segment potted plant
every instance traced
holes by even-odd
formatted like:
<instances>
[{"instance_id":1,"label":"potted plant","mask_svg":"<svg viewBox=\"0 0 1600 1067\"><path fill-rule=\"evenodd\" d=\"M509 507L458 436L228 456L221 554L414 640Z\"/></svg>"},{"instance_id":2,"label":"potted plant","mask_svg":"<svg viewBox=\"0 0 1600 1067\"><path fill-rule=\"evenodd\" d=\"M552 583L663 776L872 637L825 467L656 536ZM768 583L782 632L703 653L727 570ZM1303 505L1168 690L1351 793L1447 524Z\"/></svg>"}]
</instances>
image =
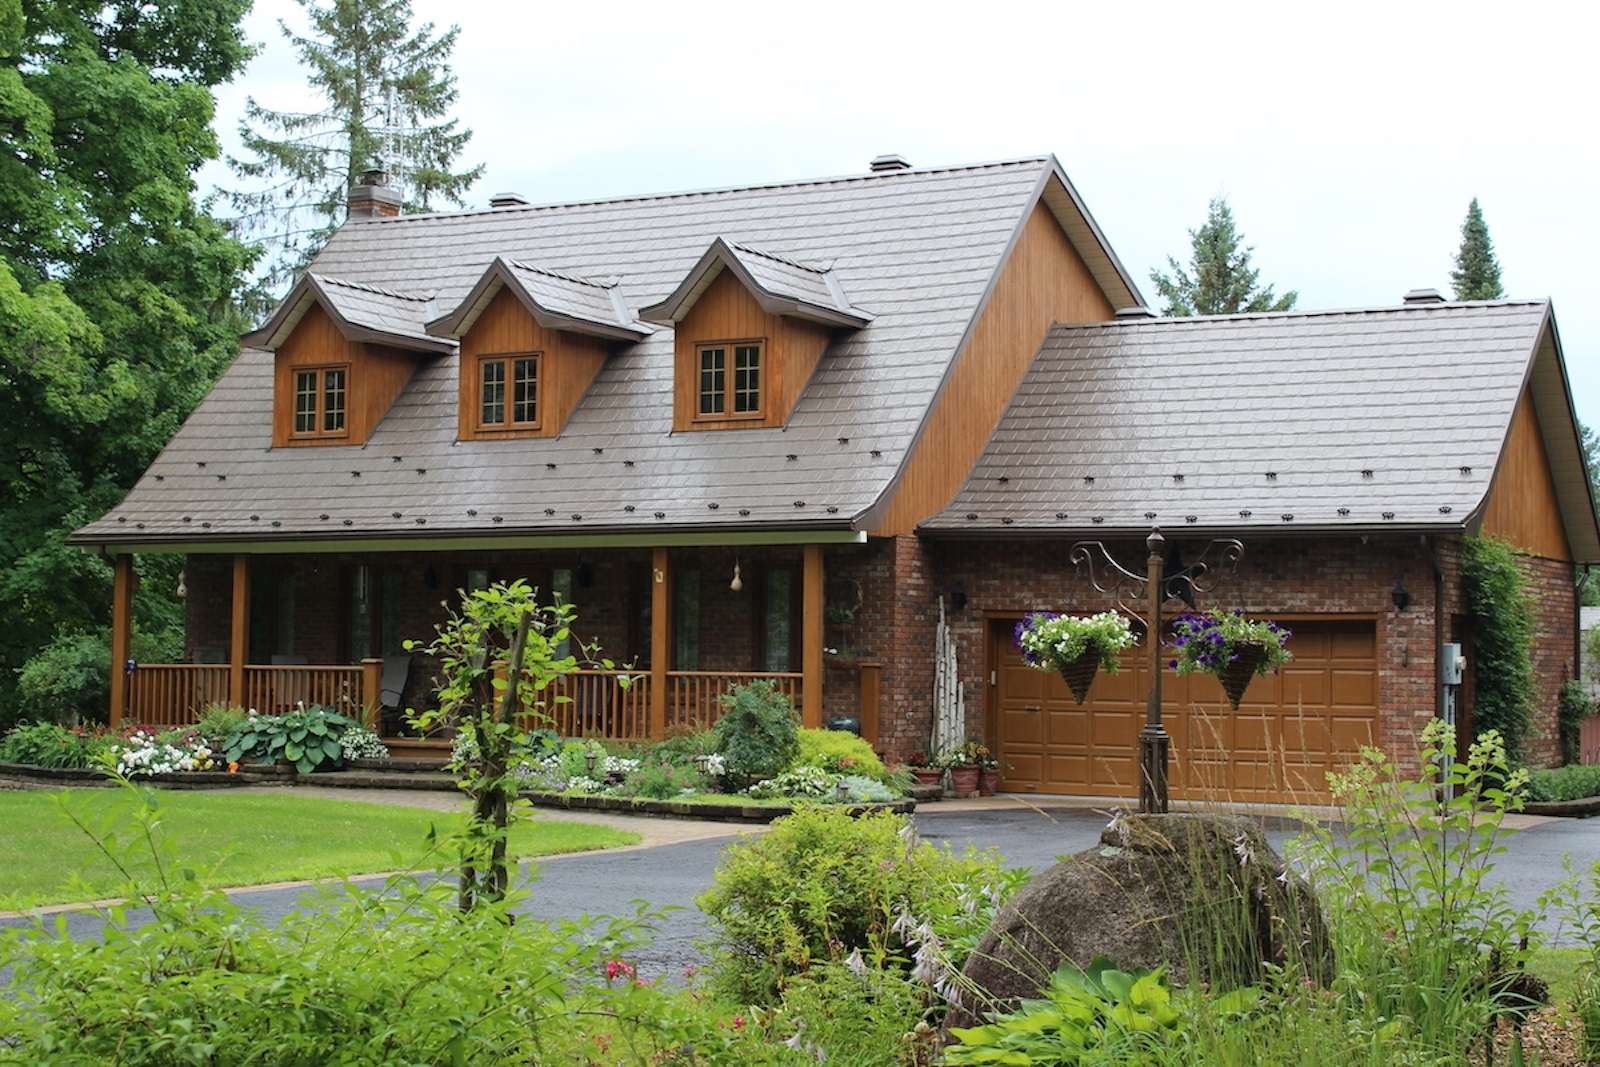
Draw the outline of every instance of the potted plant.
<instances>
[{"instance_id":1,"label":"potted plant","mask_svg":"<svg viewBox=\"0 0 1600 1067\"><path fill-rule=\"evenodd\" d=\"M997 793L1000 777L998 761L987 748L983 746L979 766L979 775L978 790L980 796L993 796Z\"/></svg>"},{"instance_id":2,"label":"potted plant","mask_svg":"<svg viewBox=\"0 0 1600 1067\"><path fill-rule=\"evenodd\" d=\"M1082 704L1099 668L1115 674L1120 668L1120 652L1136 643L1127 617L1116 611L1107 611L1084 617L1046 612L1031 612L1016 626L1015 639L1025 661L1038 669L1058 671L1067 683L1077 703Z\"/></svg>"},{"instance_id":3,"label":"potted plant","mask_svg":"<svg viewBox=\"0 0 1600 1067\"><path fill-rule=\"evenodd\" d=\"M1286 646L1291 633L1273 622L1248 619L1239 612L1212 611L1181 615L1174 621L1172 646L1175 657L1169 663L1180 675L1201 672L1213 674L1218 678L1232 706L1236 711L1251 680L1274 672L1292 658Z\"/></svg>"},{"instance_id":4,"label":"potted plant","mask_svg":"<svg viewBox=\"0 0 1600 1067\"><path fill-rule=\"evenodd\" d=\"M951 778L951 792L957 797L970 797L978 795L980 772L980 752L987 754L987 749L976 741L970 741L943 754L940 759L941 764L949 770Z\"/></svg>"},{"instance_id":5,"label":"potted plant","mask_svg":"<svg viewBox=\"0 0 1600 1067\"><path fill-rule=\"evenodd\" d=\"M944 768L930 760L925 752L917 752L910 758L909 769L917 786L942 786L944 774Z\"/></svg>"}]
</instances>

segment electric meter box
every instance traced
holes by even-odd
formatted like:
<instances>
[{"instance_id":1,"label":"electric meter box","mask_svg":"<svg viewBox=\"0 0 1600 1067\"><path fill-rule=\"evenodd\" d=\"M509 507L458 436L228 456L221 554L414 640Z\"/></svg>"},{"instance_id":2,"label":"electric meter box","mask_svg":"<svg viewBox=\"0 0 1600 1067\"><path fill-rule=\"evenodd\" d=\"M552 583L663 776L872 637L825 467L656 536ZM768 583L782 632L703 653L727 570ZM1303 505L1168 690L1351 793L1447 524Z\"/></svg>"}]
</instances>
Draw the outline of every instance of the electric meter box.
<instances>
[{"instance_id":1,"label":"electric meter box","mask_svg":"<svg viewBox=\"0 0 1600 1067\"><path fill-rule=\"evenodd\" d=\"M1460 643L1446 643L1441 646L1440 665L1440 680L1444 685L1459 685L1463 684L1466 661Z\"/></svg>"}]
</instances>

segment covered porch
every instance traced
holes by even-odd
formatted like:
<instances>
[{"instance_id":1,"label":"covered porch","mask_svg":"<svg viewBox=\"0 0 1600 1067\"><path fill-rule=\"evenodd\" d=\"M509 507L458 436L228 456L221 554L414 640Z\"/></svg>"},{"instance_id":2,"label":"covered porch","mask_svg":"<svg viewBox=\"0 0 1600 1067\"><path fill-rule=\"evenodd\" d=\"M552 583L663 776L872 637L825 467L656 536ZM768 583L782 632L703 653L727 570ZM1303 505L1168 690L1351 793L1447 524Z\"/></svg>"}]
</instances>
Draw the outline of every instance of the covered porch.
<instances>
[{"instance_id":1,"label":"covered porch","mask_svg":"<svg viewBox=\"0 0 1600 1067\"><path fill-rule=\"evenodd\" d=\"M830 710L857 715L869 737L877 732L878 663L852 658L842 665L829 642L829 583L822 543L443 551L190 553L184 568L185 662L136 663L130 659L132 604L137 580L131 554L115 557L110 722L177 726L194 721L207 704L223 702L278 715L301 703L322 705L361 720L399 748L441 749L443 738L418 738L407 724L405 709L427 707L434 699L434 664L403 646L407 640L426 642L461 591L519 577L538 587L542 601L560 598L576 607L573 653L583 662L586 647L615 663L609 670L587 665L565 680L547 726L567 735L638 741L715 722L720 696L739 684L765 678L791 698L807 726L821 726ZM839 545L829 551L848 554L865 546Z\"/></svg>"}]
</instances>

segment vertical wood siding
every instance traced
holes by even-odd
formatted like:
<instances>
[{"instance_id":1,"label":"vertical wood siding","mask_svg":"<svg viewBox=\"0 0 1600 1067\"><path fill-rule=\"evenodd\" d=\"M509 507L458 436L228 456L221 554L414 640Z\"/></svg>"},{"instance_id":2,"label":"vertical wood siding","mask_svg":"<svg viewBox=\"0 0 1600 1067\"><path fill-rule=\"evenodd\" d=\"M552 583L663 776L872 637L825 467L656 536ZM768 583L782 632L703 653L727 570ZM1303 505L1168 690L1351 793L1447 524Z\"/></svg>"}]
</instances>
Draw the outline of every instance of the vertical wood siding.
<instances>
[{"instance_id":1,"label":"vertical wood siding","mask_svg":"<svg viewBox=\"0 0 1600 1067\"><path fill-rule=\"evenodd\" d=\"M1559 561L1571 561L1572 554L1566 535L1549 461L1530 391L1524 390L1517 406L1499 467L1489 491L1480 532L1503 538L1519 548L1536 556Z\"/></svg>"},{"instance_id":2,"label":"vertical wood siding","mask_svg":"<svg viewBox=\"0 0 1600 1067\"><path fill-rule=\"evenodd\" d=\"M460 341L460 397L458 434L462 441L511 437L556 437L604 364L609 348L605 341L581 334L543 328L509 290L502 288ZM538 391L540 426L536 429L502 430L479 430L476 425L480 386L478 368L479 356L536 353L542 353Z\"/></svg>"},{"instance_id":3,"label":"vertical wood siding","mask_svg":"<svg viewBox=\"0 0 1600 1067\"><path fill-rule=\"evenodd\" d=\"M958 354L906 460L876 534L889 535L913 532L917 523L944 507L965 481L1052 324L1103 321L1113 317L1113 309L1047 207L1040 202L1031 213L966 346Z\"/></svg>"},{"instance_id":4,"label":"vertical wood siding","mask_svg":"<svg viewBox=\"0 0 1600 1067\"><path fill-rule=\"evenodd\" d=\"M415 353L387 346L349 341L319 304L313 304L275 354L273 447L364 444L414 374L419 359ZM297 368L348 363L346 424L348 433L343 437L299 438L292 437L294 373Z\"/></svg>"}]
</instances>

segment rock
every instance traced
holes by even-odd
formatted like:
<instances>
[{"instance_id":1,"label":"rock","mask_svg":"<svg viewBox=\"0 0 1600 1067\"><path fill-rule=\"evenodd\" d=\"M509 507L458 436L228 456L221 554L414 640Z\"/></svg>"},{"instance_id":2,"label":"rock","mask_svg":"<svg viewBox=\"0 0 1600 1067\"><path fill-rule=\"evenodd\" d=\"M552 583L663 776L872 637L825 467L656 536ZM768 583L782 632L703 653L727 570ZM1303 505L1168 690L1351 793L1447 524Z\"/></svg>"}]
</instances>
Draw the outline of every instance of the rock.
<instances>
[{"instance_id":1,"label":"rock","mask_svg":"<svg viewBox=\"0 0 1600 1067\"><path fill-rule=\"evenodd\" d=\"M1224 989L1260 981L1264 963L1297 965L1311 978L1321 982L1332 976L1333 956L1324 919L1310 886L1286 868L1256 825L1240 818L1195 814L1122 815L1105 828L1099 846L1071 856L1034 879L997 916L964 968L963 1009L951 1011L953 1025L970 1025L982 1011L1010 1009L1018 1000L1036 996L1064 959L1086 968L1098 955L1126 968L1165 966L1174 986L1196 978Z\"/></svg>"}]
</instances>

